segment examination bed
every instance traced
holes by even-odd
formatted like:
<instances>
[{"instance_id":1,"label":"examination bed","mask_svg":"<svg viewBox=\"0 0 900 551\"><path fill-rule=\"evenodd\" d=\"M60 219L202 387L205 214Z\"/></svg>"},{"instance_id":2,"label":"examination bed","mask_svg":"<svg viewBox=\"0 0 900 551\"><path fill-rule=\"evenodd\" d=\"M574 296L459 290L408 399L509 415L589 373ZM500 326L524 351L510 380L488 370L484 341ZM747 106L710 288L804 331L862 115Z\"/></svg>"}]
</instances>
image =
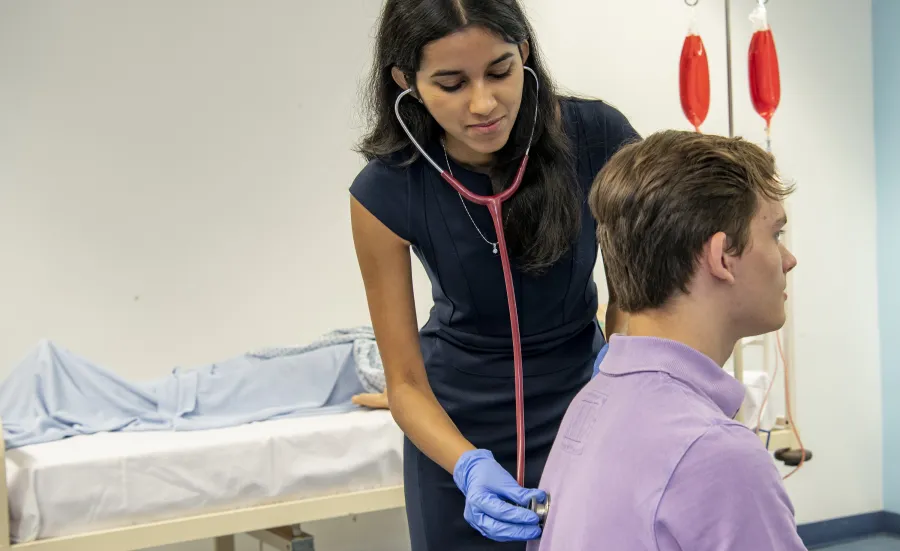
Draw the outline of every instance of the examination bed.
<instances>
[{"instance_id":1,"label":"examination bed","mask_svg":"<svg viewBox=\"0 0 900 551\"><path fill-rule=\"evenodd\" d=\"M402 476L402 433L387 410L360 410L351 412L267 421L228 428L191 432L101 433L6 450L4 498L0 502L9 509L0 513L0 548L79 551L96 550L122 551L215 537L217 550L227 551L234 548L233 535L301 524L317 520L403 507Z\"/></svg>"}]
</instances>

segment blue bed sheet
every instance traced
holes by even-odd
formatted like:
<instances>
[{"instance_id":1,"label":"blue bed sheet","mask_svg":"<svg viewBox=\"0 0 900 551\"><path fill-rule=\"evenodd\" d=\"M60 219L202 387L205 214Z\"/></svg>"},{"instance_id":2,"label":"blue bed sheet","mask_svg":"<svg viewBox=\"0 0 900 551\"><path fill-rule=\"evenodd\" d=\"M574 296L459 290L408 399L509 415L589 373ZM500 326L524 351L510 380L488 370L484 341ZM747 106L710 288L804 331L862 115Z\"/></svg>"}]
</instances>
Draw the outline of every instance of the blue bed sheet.
<instances>
[{"instance_id":1,"label":"blue bed sheet","mask_svg":"<svg viewBox=\"0 0 900 551\"><path fill-rule=\"evenodd\" d=\"M148 382L133 382L49 340L42 341L23 359L0 385L0 414L7 449L57 440L77 435L121 431L186 431L226 427L279 418L349 411L357 407L350 400L355 393L383 391L383 371L370 327L332 332L310 345L261 350L191 369L175 368L168 376Z\"/></svg>"}]
</instances>

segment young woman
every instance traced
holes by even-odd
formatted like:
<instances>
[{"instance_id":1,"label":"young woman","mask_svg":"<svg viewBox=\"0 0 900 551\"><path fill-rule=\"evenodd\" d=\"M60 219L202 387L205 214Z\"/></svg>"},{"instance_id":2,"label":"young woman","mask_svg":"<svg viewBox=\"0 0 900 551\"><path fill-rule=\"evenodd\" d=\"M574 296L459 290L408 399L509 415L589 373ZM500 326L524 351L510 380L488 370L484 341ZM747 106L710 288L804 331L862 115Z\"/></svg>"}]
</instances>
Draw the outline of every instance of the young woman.
<instances>
[{"instance_id":1,"label":"young woman","mask_svg":"<svg viewBox=\"0 0 900 551\"><path fill-rule=\"evenodd\" d=\"M606 103L557 96L521 6L514 0L387 0L380 20L368 103L372 126L359 147L368 162L351 186L351 215L355 245L375 333L385 367L389 406L405 435L404 470L407 514L413 551L524 549L524 541L540 536L537 516L526 508L532 495L543 501L544 494L535 488L563 415L575 393L591 378L593 362L606 341L597 320L598 298L592 275L598 254L594 223L585 201L593 178L617 148L638 136L624 116ZM395 100L406 89L412 90L399 104L400 118L429 155L473 192L488 196L511 185L534 128L530 158L522 185L503 210L522 336L526 438L525 489L515 483L516 431L512 341L506 291L489 210L464 200L415 149L395 115ZM415 315L410 250L421 260L431 280L434 309L421 331ZM607 313L607 332L614 331L620 321L612 295Z\"/></svg>"}]
</instances>

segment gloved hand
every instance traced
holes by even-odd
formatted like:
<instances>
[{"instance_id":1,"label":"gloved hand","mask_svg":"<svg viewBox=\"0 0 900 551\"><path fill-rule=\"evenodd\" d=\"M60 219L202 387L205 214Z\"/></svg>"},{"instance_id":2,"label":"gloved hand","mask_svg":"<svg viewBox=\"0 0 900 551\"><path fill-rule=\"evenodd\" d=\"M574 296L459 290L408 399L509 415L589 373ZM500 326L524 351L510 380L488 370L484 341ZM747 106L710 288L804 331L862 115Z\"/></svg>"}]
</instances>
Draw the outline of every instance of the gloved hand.
<instances>
[{"instance_id":1,"label":"gloved hand","mask_svg":"<svg viewBox=\"0 0 900 551\"><path fill-rule=\"evenodd\" d=\"M602 348L597 357L594 364L593 369L592 379L599 373L600 365L604 358L607 353L609 345L607 342Z\"/></svg>"},{"instance_id":2,"label":"gloved hand","mask_svg":"<svg viewBox=\"0 0 900 551\"><path fill-rule=\"evenodd\" d=\"M546 493L541 490L528 490L521 487L516 481L494 458L490 451L482 449L467 451L459 459L454 469L453 478L459 488L466 496L464 517L471 526L484 536L498 542L534 540L540 537L541 531L537 514L528 508L533 495L542 504L546 499Z\"/></svg>"}]
</instances>

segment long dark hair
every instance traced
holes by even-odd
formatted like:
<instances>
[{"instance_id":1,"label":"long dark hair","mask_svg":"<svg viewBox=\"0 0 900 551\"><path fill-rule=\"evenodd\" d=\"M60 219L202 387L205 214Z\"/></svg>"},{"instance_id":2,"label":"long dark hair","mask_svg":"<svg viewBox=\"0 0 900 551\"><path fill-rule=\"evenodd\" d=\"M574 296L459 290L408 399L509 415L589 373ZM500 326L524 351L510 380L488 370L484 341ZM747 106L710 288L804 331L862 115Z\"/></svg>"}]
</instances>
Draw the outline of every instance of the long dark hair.
<instances>
[{"instance_id":1,"label":"long dark hair","mask_svg":"<svg viewBox=\"0 0 900 551\"><path fill-rule=\"evenodd\" d=\"M415 162L420 156L396 119L393 105L400 91L390 72L395 65L412 79L419 69L423 48L429 43L466 27L479 26L493 32L512 45L529 41L530 53L526 63L540 79L540 89L536 95L533 77L526 73L520 111L507 143L496 155L491 177L495 194L511 184L528 142L536 101L539 108L528 168L519 191L504 206L504 228L509 249L521 270L532 273L541 273L566 253L577 237L581 223L581 196L576 178L570 144L557 115L558 99L554 84L544 67L535 37L523 10L516 0L387 0L380 18L368 91L367 103L370 128L357 149L369 161L376 158L387 160L402 154L405 165ZM440 138L441 128L422 105L413 99L401 102L400 111L406 125L421 144Z\"/></svg>"}]
</instances>

